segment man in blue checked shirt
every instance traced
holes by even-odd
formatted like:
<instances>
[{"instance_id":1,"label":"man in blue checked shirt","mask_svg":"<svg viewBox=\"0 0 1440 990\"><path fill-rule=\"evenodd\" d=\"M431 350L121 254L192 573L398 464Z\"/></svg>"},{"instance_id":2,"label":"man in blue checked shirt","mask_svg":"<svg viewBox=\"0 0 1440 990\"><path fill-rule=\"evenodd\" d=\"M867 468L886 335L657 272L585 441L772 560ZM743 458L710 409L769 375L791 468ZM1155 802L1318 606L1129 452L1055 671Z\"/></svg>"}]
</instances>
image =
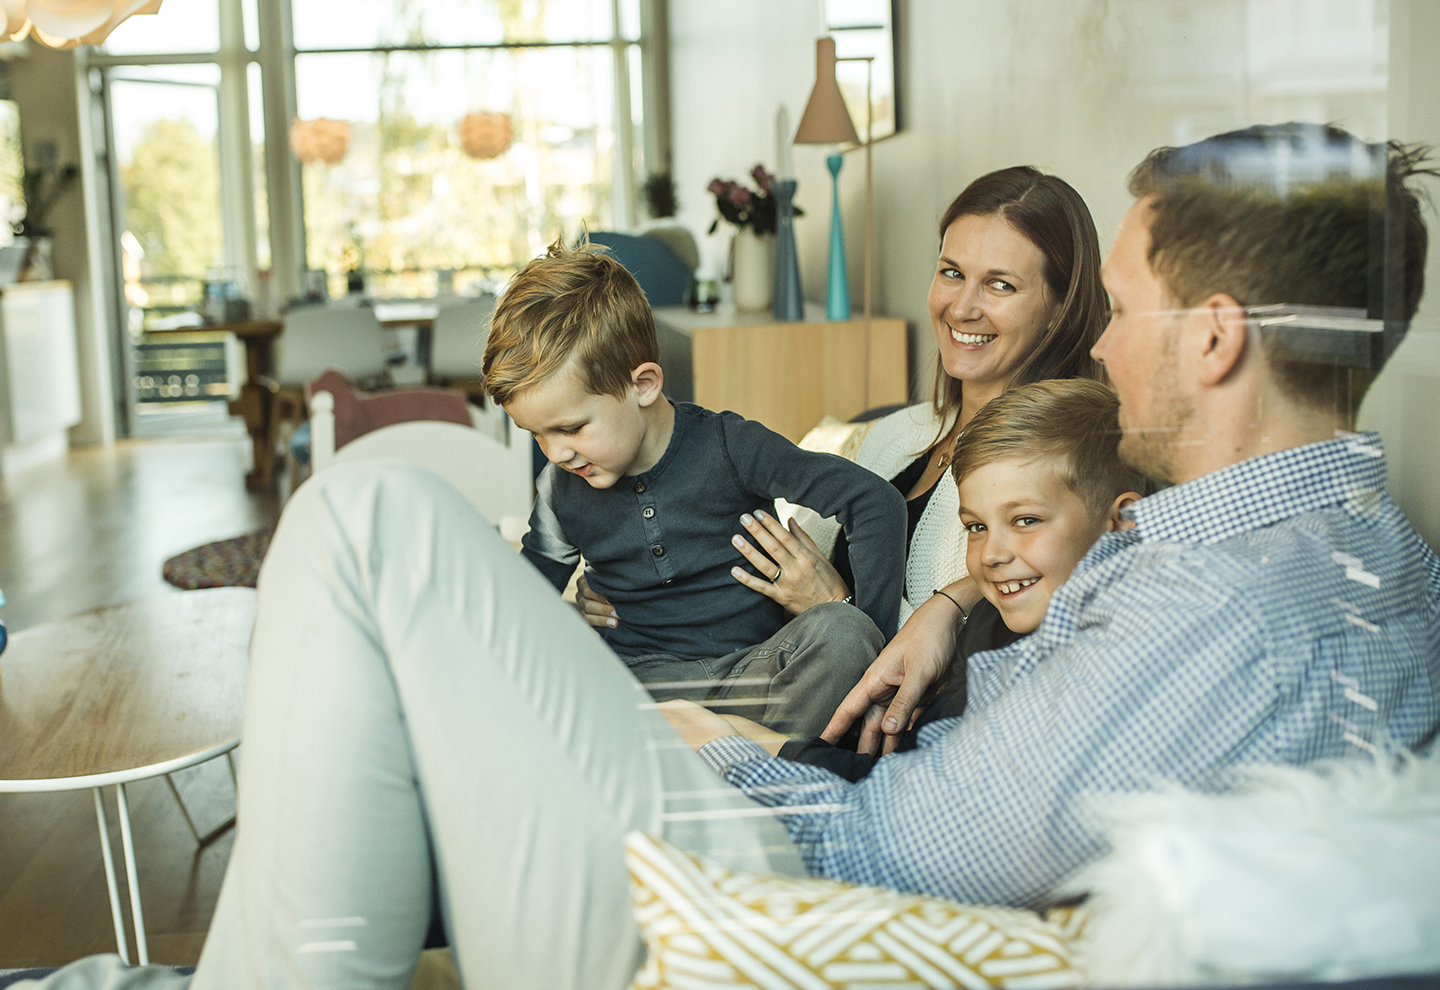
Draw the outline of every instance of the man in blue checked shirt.
<instances>
[{"instance_id":1,"label":"man in blue checked shirt","mask_svg":"<svg viewBox=\"0 0 1440 990\"><path fill-rule=\"evenodd\" d=\"M814 766L784 761L698 710L677 711L671 720L724 778L763 805L840 809L780 815L812 873L971 901L1040 906L1062 880L1103 851L1102 839L1083 807L1088 793L1147 789L1157 779L1217 787L1230 768L1426 745L1440 723L1440 564L1385 492L1385 457L1378 434L1351 432L1364 389L1406 332L1422 292L1426 231L1407 179L1423 173L1420 151L1364 144L1337 128L1293 124L1254 128L1151 154L1131 175L1132 205L1103 270L1113 317L1095 349L1121 399L1122 457L1170 487L1134 506L1132 530L1104 535L1056 594L1038 631L1009 647L970 658L966 715L926 727L917 750L880 760L868 777L854 785ZM862 721L862 751L890 744L949 665L963 615L938 593L912 618L842 705L825 733L832 740Z\"/></svg>"}]
</instances>

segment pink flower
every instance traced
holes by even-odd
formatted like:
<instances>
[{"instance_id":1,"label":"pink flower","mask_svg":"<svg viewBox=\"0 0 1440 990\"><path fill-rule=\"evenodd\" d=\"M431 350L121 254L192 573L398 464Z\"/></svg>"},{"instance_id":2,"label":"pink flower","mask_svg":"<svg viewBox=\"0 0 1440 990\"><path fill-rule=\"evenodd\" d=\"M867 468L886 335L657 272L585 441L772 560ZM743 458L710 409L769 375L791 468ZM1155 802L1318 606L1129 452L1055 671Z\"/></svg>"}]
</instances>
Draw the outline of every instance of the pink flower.
<instances>
[{"instance_id":1,"label":"pink flower","mask_svg":"<svg viewBox=\"0 0 1440 990\"><path fill-rule=\"evenodd\" d=\"M707 191L718 196L726 191L726 183L718 177L711 181L707 187Z\"/></svg>"},{"instance_id":2,"label":"pink flower","mask_svg":"<svg viewBox=\"0 0 1440 990\"><path fill-rule=\"evenodd\" d=\"M735 183L732 183L727 191L727 197L731 203L737 206L743 206L749 203L752 197L751 191Z\"/></svg>"},{"instance_id":3,"label":"pink flower","mask_svg":"<svg viewBox=\"0 0 1440 990\"><path fill-rule=\"evenodd\" d=\"M775 176L767 172L761 164L757 164L751 171L751 175L762 193L770 193L773 189L775 181Z\"/></svg>"}]
</instances>

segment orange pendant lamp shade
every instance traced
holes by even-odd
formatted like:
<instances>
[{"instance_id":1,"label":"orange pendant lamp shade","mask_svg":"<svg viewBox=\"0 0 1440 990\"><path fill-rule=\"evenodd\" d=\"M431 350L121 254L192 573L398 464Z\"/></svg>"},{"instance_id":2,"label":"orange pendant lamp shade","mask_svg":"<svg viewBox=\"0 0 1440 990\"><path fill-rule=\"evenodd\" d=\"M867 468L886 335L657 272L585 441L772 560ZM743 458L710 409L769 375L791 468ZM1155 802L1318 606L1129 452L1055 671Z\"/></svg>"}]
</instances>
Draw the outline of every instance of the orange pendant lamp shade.
<instances>
[{"instance_id":1,"label":"orange pendant lamp shade","mask_svg":"<svg viewBox=\"0 0 1440 990\"><path fill-rule=\"evenodd\" d=\"M289 137L291 148L302 164L322 162L330 166L339 163L348 152L351 138L351 130L349 122L324 118L297 120L291 126Z\"/></svg>"},{"instance_id":2,"label":"orange pendant lamp shade","mask_svg":"<svg viewBox=\"0 0 1440 990\"><path fill-rule=\"evenodd\" d=\"M514 138L513 125L508 115L499 113L471 113L463 118L458 126L459 139L463 151L472 158L484 160L496 158L508 149Z\"/></svg>"}]
</instances>

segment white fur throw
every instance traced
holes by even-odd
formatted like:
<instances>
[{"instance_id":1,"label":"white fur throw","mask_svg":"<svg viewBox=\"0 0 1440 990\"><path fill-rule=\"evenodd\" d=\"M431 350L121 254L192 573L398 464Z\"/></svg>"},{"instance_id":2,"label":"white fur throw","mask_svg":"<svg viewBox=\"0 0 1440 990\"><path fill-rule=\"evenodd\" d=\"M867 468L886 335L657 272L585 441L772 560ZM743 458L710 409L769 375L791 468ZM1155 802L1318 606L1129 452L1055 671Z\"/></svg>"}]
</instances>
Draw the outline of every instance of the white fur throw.
<instances>
[{"instance_id":1,"label":"white fur throw","mask_svg":"<svg viewBox=\"0 0 1440 990\"><path fill-rule=\"evenodd\" d=\"M1189 985L1261 981L1332 980L1440 970L1440 754L1405 758L1394 766L1382 759L1357 759L1304 768L1268 767L1246 771L1243 787L1223 794L1198 794L1174 786L1157 792L1108 797L1100 804L1113 852L1074 880L1073 890L1091 892L1093 915L1084 936L1086 966L1094 986Z\"/></svg>"}]
</instances>

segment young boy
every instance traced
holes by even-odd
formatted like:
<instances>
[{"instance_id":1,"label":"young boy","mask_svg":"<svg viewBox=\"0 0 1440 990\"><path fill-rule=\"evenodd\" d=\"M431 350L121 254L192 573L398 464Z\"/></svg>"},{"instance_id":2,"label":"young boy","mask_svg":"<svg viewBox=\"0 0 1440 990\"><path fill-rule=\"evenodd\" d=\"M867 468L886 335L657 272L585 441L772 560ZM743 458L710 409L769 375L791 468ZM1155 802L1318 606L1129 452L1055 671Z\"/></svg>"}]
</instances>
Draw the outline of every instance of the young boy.
<instances>
[{"instance_id":1,"label":"young boy","mask_svg":"<svg viewBox=\"0 0 1440 990\"><path fill-rule=\"evenodd\" d=\"M589 587L612 603L622 620L600 633L652 693L704 699L718 712L732 708L771 726L806 734L818 733L897 627L907 517L902 497L887 481L837 456L806 452L753 421L666 399L652 314L637 282L616 260L587 246L571 251L558 243L517 273L497 304L483 358L485 388L518 425L532 433L550 462L537 481L538 496L521 552L561 591L583 555ZM854 592L811 607L793 620L778 603L739 582L732 569L756 575L732 540L743 516L771 512L780 497L842 520L856 561ZM778 580L778 564L757 569L763 580Z\"/></svg>"},{"instance_id":2,"label":"young boy","mask_svg":"<svg viewBox=\"0 0 1440 990\"><path fill-rule=\"evenodd\" d=\"M967 617L948 684L939 691L899 743L898 750L915 749L924 739L926 726L962 715L966 702L966 661L974 654L1003 647L1040 627L1052 595L1102 534L1126 526L1120 511L1140 498L1146 483L1121 462L1116 451L1120 437L1117 399L1107 387L1088 379L1042 381L1009 390L983 407L958 438L952 469L959 491L961 521L967 533L966 567L984 595ZM820 765L854 782L869 774L875 758L831 746L820 739L768 740L783 758Z\"/></svg>"}]
</instances>

